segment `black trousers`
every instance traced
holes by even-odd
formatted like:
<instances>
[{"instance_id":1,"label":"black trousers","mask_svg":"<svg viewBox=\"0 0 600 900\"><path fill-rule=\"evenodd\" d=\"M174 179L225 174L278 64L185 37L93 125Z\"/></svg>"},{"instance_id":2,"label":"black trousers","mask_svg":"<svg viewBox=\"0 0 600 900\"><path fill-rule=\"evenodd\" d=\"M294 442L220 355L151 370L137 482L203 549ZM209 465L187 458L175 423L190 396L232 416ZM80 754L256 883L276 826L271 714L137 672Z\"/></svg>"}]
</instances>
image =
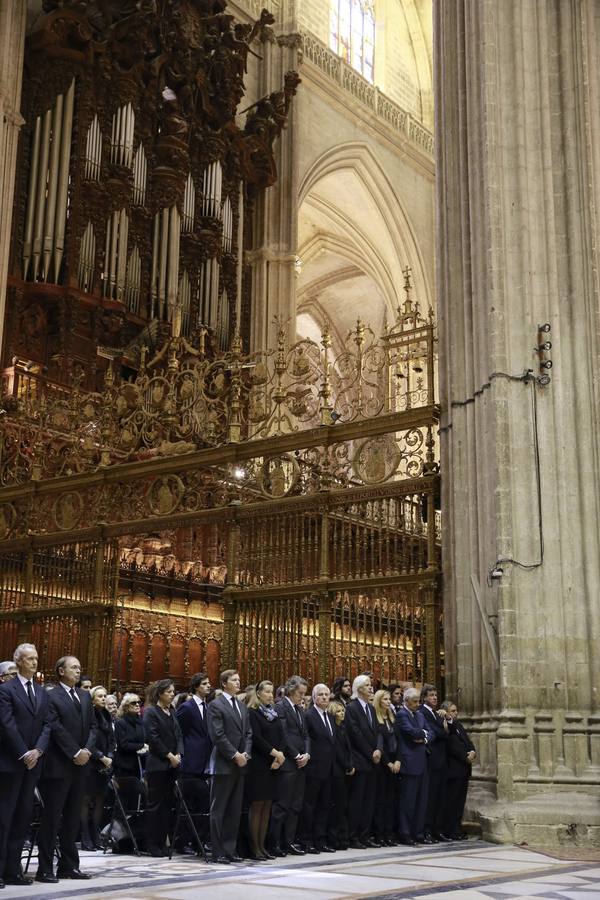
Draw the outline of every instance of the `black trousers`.
<instances>
[{"instance_id":1,"label":"black trousers","mask_svg":"<svg viewBox=\"0 0 600 900\"><path fill-rule=\"evenodd\" d=\"M0 772L0 877L18 875L21 870L21 851L30 826L34 804L34 791L40 777L42 764L40 760L32 770L28 770L21 761L22 769L16 772Z\"/></svg>"},{"instance_id":2,"label":"black trousers","mask_svg":"<svg viewBox=\"0 0 600 900\"><path fill-rule=\"evenodd\" d=\"M305 789L306 777L303 769L287 771L280 771L277 777L277 795L273 802L268 837L269 844L273 847L286 847L295 843L299 819L302 809Z\"/></svg>"},{"instance_id":3,"label":"black trousers","mask_svg":"<svg viewBox=\"0 0 600 900\"><path fill-rule=\"evenodd\" d=\"M348 844L349 838L348 810L349 806L349 789L353 776L334 776L331 780L332 801L327 828L328 842L329 846L337 847Z\"/></svg>"},{"instance_id":4,"label":"black trousers","mask_svg":"<svg viewBox=\"0 0 600 900\"><path fill-rule=\"evenodd\" d=\"M349 813L349 828L351 841L361 841L370 837L375 807L375 782L376 774L374 765L372 770L362 772L356 771L350 782Z\"/></svg>"},{"instance_id":5,"label":"black trousers","mask_svg":"<svg viewBox=\"0 0 600 900\"><path fill-rule=\"evenodd\" d=\"M399 798L399 806L398 827L399 835L403 838L411 837L415 839L423 836L427 806L428 790L428 775L426 770L422 775L401 775Z\"/></svg>"},{"instance_id":6,"label":"black trousers","mask_svg":"<svg viewBox=\"0 0 600 900\"><path fill-rule=\"evenodd\" d=\"M468 789L468 777L461 778L448 778L446 782L444 818L443 827L444 833L450 836L457 836L461 834L461 826Z\"/></svg>"},{"instance_id":7,"label":"black trousers","mask_svg":"<svg viewBox=\"0 0 600 900\"><path fill-rule=\"evenodd\" d=\"M425 832L436 835L443 830L443 823L445 807L445 793L447 770L446 766L441 768L429 770L429 784L426 815L425 820Z\"/></svg>"},{"instance_id":8,"label":"black trousers","mask_svg":"<svg viewBox=\"0 0 600 900\"><path fill-rule=\"evenodd\" d=\"M44 805L38 835L38 872L52 873L54 852L57 836L59 841L60 849L59 871L68 871L79 868L79 856L76 843L80 827L80 813L85 787L85 767L77 767L73 765L73 769L81 769L62 778L41 778L39 785L40 794Z\"/></svg>"},{"instance_id":9,"label":"black trousers","mask_svg":"<svg viewBox=\"0 0 600 900\"><path fill-rule=\"evenodd\" d=\"M171 770L146 773L147 789L147 804L145 816L147 849L152 853L164 850L171 823L172 813L174 802L174 785L177 773L172 767Z\"/></svg>"},{"instance_id":10,"label":"black trousers","mask_svg":"<svg viewBox=\"0 0 600 900\"><path fill-rule=\"evenodd\" d=\"M380 763L376 770L376 800L373 827L374 834L379 838L386 839L391 838L395 828L395 808L397 776L392 773L384 763Z\"/></svg>"},{"instance_id":11,"label":"black trousers","mask_svg":"<svg viewBox=\"0 0 600 900\"><path fill-rule=\"evenodd\" d=\"M300 822L300 838L303 843L309 845L315 845L317 848L327 843L327 826L331 804L331 779L315 779L307 775L304 795L304 799Z\"/></svg>"},{"instance_id":12,"label":"black trousers","mask_svg":"<svg viewBox=\"0 0 600 900\"><path fill-rule=\"evenodd\" d=\"M230 774L213 775L211 785L210 826L212 855L213 859L224 856L236 856L236 848L241 816L245 781L245 770L237 766Z\"/></svg>"}]
</instances>

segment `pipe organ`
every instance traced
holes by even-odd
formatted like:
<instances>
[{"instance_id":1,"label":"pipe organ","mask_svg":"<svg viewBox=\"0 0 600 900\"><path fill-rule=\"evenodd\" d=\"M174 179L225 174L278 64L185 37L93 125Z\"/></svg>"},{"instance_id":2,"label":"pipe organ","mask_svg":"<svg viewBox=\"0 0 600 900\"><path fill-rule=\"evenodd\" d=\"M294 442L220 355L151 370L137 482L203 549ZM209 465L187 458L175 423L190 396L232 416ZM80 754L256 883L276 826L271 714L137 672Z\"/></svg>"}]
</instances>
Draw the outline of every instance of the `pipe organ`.
<instances>
[{"instance_id":1,"label":"pipe organ","mask_svg":"<svg viewBox=\"0 0 600 900\"><path fill-rule=\"evenodd\" d=\"M244 75L250 44L272 23L266 12L256 24L240 24L227 15L210 16L207 4L162 0L156 4L126 4L113 0L100 4L81 4L79 0L44 0L43 9L31 27L27 42L22 105L25 121L20 140L16 197L20 198L14 219L4 365L15 359L28 359L45 368L52 381L68 385L74 363L84 371L86 388L98 387L105 363L96 348L129 348L170 328L191 338L202 324L209 330L208 348L227 348L250 303L251 276L242 265L244 241L251 241L254 197L275 180L272 144L281 130L298 78L289 72L282 89L253 104L245 125L240 126L237 111L244 101ZM123 365L136 365L137 353L120 358Z\"/></svg>"},{"instance_id":2,"label":"pipe organ","mask_svg":"<svg viewBox=\"0 0 600 900\"><path fill-rule=\"evenodd\" d=\"M23 250L23 277L32 281L57 281L60 275L63 256L68 199L68 184L70 163L75 83L74 78L67 90L55 97L52 105L35 119L29 181Z\"/></svg>"}]
</instances>

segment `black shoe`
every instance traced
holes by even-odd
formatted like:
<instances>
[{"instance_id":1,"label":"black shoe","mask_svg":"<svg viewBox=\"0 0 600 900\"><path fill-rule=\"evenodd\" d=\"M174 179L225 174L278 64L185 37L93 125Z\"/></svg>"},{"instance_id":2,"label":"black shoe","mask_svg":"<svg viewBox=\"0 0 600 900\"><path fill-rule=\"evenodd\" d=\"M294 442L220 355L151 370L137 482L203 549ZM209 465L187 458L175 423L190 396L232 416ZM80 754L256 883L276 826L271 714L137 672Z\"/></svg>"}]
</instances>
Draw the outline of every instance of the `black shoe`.
<instances>
[{"instance_id":1,"label":"black shoe","mask_svg":"<svg viewBox=\"0 0 600 900\"><path fill-rule=\"evenodd\" d=\"M245 862L244 861L243 857L236 855L228 855L228 859L232 862L237 863Z\"/></svg>"},{"instance_id":2,"label":"black shoe","mask_svg":"<svg viewBox=\"0 0 600 900\"><path fill-rule=\"evenodd\" d=\"M95 851L96 849L95 845L90 841L82 841L80 846L82 851Z\"/></svg>"},{"instance_id":3,"label":"black shoe","mask_svg":"<svg viewBox=\"0 0 600 900\"><path fill-rule=\"evenodd\" d=\"M440 832L435 835L435 838L440 842L452 842L453 840L454 839Z\"/></svg>"},{"instance_id":4,"label":"black shoe","mask_svg":"<svg viewBox=\"0 0 600 900\"><path fill-rule=\"evenodd\" d=\"M59 879L87 880L91 879L93 876L90 874L82 872L80 869L75 869L71 870L61 871L56 872Z\"/></svg>"},{"instance_id":5,"label":"black shoe","mask_svg":"<svg viewBox=\"0 0 600 900\"><path fill-rule=\"evenodd\" d=\"M5 883L0 877L0 889L3 889L5 887Z\"/></svg>"},{"instance_id":6,"label":"black shoe","mask_svg":"<svg viewBox=\"0 0 600 900\"><path fill-rule=\"evenodd\" d=\"M268 858L266 856L259 852L251 852L248 857L250 860L255 861L264 861Z\"/></svg>"},{"instance_id":7,"label":"black shoe","mask_svg":"<svg viewBox=\"0 0 600 900\"><path fill-rule=\"evenodd\" d=\"M368 838L365 842L366 847L375 848L379 848L383 845L381 843L373 838Z\"/></svg>"},{"instance_id":8,"label":"black shoe","mask_svg":"<svg viewBox=\"0 0 600 900\"><path fill-rule=\"evenodd\" d=\"M303 845L303 849L305 853L310 854L318 854L320 853L320 849L315 846L308 844L310 845Z\"/></svg>"},{"instance_id":9,"label":"black shoe","mask_svg":"<svg viewBox=\"0 0 600 900\"><path fill-rule=\"evenodd\" d=\"M272 848L272 853L275 858L279 858L287 856L287 852L280 847L277 846Z\"/></svg>"},{"instance_id":10,"label":"black shoe","mask_svg":"<svg viewBox=\"0 0 600 900\"><path fill-rule=\"evenodd\" d=\"M26 876L22 873L19 873L15 875L5 875L3 880L5 885L12 885L25 886L32 885L34 880L32 877Z\"/></svg>"},{"instance_id":11,"label":"black shoe","mask_svg":"<svg viewBox=\"0 0 600 900\"><path fill-rule=\"evenodd\" d=\"M59 878L55 876L52 872L40 872L38 871L35 877L35 881L43 883L58 883Z\"/></svg>"},{"instance_id":12,"label":"black shoe","mask_svg":"<svg viewBox=\"0 0 600 900\"><path fill-rule=\"evenodd\" d=\"M422 839L423 840L419 840L419 843L427 844L429 845L437 843L437 840L433 838L433 836L429 834L425 834Z\"/></svg>"},{"instance_id":13,"label":"black shoe","mask_svg":"<svg viewBox=\"0 0 600 900\"><path fill-rule=\"evenodd\" d=\"M319 852L331 853L335 853L336 851L335 849L327 845L324 844L319 846L318 851L319 849Z\"/></svg>"},{"instance_id":14,"label":"black shoe","mask_svg":"<svg viewBox=\"0 0 600 900\"><path fill-rule=\"evenodd\" d=\"M466 841L470 838L469 837L468 833L464 832L459 834L455 839L454 837L455 840Z\"/></svg>"},{"instance_id":15,"label":"black shoe","mask_svg":"<svg viewBox=\"0 0 600 900\"><path fill-rule=\"evenodd\" d=\"M212 863L217 864L225 864L229 865L231 862L230 858L227 856L219 856L221 857L214 858L212 859Z\"/></svg>"},{"instance_id":16,"label":"black shoe","mask_svg":"<svg viewBox=\"0 0 600 900\"><path fill-rule=\"evenodd\" d=\"M358 840L354 840L349 843L349 847L353 849L366 849L366 844Z\"/></svg>"},{"instance_id":17,"label":"black shoe","mask_svg":"<svg viewBox=\"0 0 600 900\"><path fill-rule=\"evenodd\" d=\"M265 860L273 860L277 857L274 854L269 851L265 849L261 851Z\"/></svg>"},{"instance_id":18,"label":"black shoe","mask_svg":"<svg viewBox=\"0 0 600 900\"><path fill-rule=\"evenodd\" d=\"M402 845L413 846L417 846L417 841L412 838L413 837L407 836L399 836L399 843Z\"/></svg>"},{"instance_id":19,"label":"black shoe","mask_svg":"<svg viewBox=\"0 0 600 900\"><path fill-rule=\"evenodd\" d=\"M286 852L291 855L305 855L305 850L300 847L300 846L296 844L292 844L286 847Z\"/></svg>"}]
</instances>

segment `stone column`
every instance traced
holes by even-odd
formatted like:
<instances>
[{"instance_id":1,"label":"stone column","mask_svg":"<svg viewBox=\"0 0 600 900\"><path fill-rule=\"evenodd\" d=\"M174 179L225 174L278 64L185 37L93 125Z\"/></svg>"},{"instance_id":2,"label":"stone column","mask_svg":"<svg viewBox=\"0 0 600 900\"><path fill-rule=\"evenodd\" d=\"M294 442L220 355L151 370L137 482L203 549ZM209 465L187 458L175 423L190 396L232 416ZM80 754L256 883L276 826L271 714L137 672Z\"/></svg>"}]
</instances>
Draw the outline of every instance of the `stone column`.
<instances>
[{"instance_id":1,"label":"stone column","mask_svg":"<svg viewBox=\"0 0 600 900\"><path fill-rule=\"evenodd\" d=\"M597 245L600 163L600 10L593 0L434 0L437 179L437 285L439 309L444 535L445 628L448 692L458 698L480 751L469 802L489 839L596 844L600 841L600 772L597 756L600 618L600 480L599 411L600 308ZM538 324L549 323L552 370L539 369ZM536 376L550 373L551 382L541 387Z\"/></svg>"},{"instance_id":2,"label":"stone column","mask_svg":"<svg viewBox=\"0 0 600 900\"><path fill-rule=\"evenodd\" d=\"M296 303L295 298L295 262L297 247L298 204L298 169L296 143L298 139L296 105L292 99L285 128L273 144L278 176L277 182L262 193L257 200L254 216L254 248L246 257L252 265L252 309L251 350L265 349L276 345L277 329L273 322L275 315L288 324L289 340L295 340ZM271 39L266 32L261 48L262 61L258 95L264 96L283 87L285 72L299 69L298 55L300 36L295 33Z\"/></svg>"},{"instance_id":3,"label":"stone column","mask_svg":"<svg viewBox=\"0 0 600 900\"><path fill-rule=\"evenodd\" d=\"M2 346L12 216L17 150L19 131L23 121L19 108L20 104L27 6L24 1L0 0L0 211L0 350Z\"/></svg>"}]
</instances>

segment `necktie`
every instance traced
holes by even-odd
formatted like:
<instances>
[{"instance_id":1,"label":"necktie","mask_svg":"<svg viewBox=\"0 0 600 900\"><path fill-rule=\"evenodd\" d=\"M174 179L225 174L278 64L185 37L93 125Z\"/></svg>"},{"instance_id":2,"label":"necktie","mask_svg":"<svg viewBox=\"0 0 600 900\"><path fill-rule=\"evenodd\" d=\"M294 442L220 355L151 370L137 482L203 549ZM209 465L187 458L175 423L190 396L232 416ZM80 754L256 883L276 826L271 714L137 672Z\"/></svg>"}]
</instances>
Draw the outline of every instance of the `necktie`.
<instances>
[{"instance_id":1,"label":"necktie","mask_svg":"<svg viewBox=\"0 0 600 900\"><path fill-rule=\"evenodd\" d=\"M325 725L331 737L333 735L331 725L326 713L322 713L322 717Z\"/></svg>"},{"instance_id":2,"label":"necktie","mask_svg":"<svg viewBox=\"0 0 600 900\"><path fill-rule=\"evenodd\" d=\"M201 718L204 719L205 708L205 701L201 701L199 705L200 710Z\"/></svg>"},{"instance_id":3,"label":"necktie","mask_svg":"<svg viewBox=\"0 0 600 900\"><path fill-rule=\"evenodd\" d=\"M369 706L368 702L365 706L365 713L368 721L371 726L372 726L371 712Z\"/></svg>"},{"instance_id":4,"label":"necktie","mask_svg":"<svg viewBox=\"0 0 600 900\"><path fill-rule=\"evenodd\" d=\"M34 693L31 681L29 679L26 683L26 689L28 696L30 702L33 709L35 710L36 706Z\"/></svg>"},{"instance_id":5,"label":"necktie","mask_svg":"<svg viewBox=\"0 0 600 900\"><path fill-rule=\"evenodd\" d=\"M233 695L231 698L232 706L235 712L240 716L240 712L237 703L236 699Z\"/></svg>"},{"instance_id":6,"label":"necktie","mask_svg":"<svg viewBox=\"0 0 600 900\"><path fill-rule=\"evenodd\" d=\"M70 696L78 713L81 715L81 703L73 687L69 691Z\"/></svg>"},{"instance_id":7,"label":"necktie","mask_svg":"<svg viewBox=\"0 0 600 900\"><path fill-rule=\"evenodd\" d=\"M294 708L295 710L299 725L302 730L303 725L302 714L299 706L295 706Z\"/></svg>"}]
</instances>

